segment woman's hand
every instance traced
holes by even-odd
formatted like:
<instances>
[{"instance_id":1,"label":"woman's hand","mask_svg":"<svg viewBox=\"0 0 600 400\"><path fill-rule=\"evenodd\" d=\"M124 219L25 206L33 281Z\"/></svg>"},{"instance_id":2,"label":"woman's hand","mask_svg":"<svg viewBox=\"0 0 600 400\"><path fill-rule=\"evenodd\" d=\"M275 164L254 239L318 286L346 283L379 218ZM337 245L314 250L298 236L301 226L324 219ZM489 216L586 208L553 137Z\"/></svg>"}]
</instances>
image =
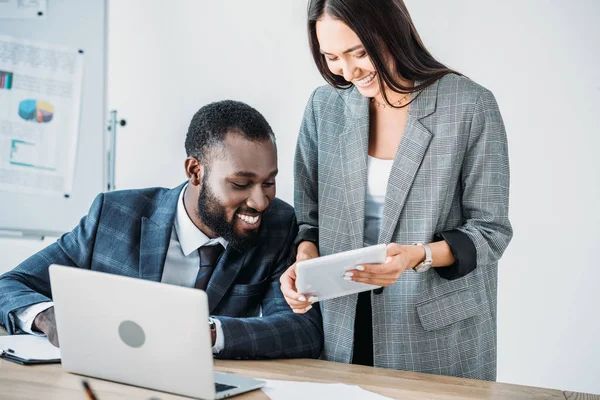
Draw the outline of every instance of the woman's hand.
<instances>
[{"instance_id":1,"label":"woman's hand","mask_svg":"<svg viewBox=\"0 0 600 400\"><path fill-rule=\"evenodd\" d=\"M309 311L312 307L312 303L318 300L315 296L307 298L303 295L296 292L296 287L295 283L296 279L296 264L297 262L319 257L318 249L314 243L306 241L299 243L296 258L296 262L288 268L280 278L281 290L287 303L288 303L294 312L301 314Z\"/></svg>"},{"instance_id":2,"label":"woman's hand","mask_svg":"<svg viewBox=\"0 0 600 400\"><path fill-rule=\"evenodd\" d=\"M343 278L351 281L365 283L378 286L389 286L396 282L400 275L407 269L412 268L421 262L425 260L425 251L422 246L406 245L402 245L394 243L389 243L386 249L387 256L386 261L382 264L367 264L358 266L353 269L346 272Z\"/></svg>"}]
</instances>

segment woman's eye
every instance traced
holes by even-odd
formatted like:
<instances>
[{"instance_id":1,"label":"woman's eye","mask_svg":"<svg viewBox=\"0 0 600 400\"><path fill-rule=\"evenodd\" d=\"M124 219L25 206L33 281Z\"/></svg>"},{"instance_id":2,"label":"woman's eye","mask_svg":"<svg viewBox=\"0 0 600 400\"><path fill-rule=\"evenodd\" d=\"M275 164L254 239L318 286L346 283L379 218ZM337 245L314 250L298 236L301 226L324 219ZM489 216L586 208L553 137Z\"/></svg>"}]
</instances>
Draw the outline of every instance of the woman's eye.
<instances>
[{"instance_id":1,"label":"woman's eye","mask_svg":"<svg viewBox=\"0 0 600 400\"><path fill-rule=\"evenodd\" d=\"M366 52L362 52L358 54L354 57L359 58L364 58L367 54Z\"/></svg>"}]
</instances>

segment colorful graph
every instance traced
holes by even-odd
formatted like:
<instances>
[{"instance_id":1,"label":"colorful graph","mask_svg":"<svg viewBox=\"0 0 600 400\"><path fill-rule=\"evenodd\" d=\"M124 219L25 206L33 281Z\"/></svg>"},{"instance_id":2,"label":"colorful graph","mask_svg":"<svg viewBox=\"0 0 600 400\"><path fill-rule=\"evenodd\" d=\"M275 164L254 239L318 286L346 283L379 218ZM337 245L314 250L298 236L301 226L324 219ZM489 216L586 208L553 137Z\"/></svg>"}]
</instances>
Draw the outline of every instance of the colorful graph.
<instances>
[{"instance_id":1,"label":"colorful graph","mask_svg":"<svg viewBox=\"0 0 600 400\"><path fill-rule=\"evenodd\" d=\"M11 72L4 71L0 71L0 89L11 89L12 87L13 77L13 73Z\"/></svg>"},{"instance_id":2,"label":"colorful graph","mask_svg":"<svg viewBox=\"0 0 600 400\"><path fill-rule=\"evenodd\" d=\"M19 116L25 120L34 121L40 123L47 123L51 121L53 117L54 113L54 107L50 104L46 102L32 99L27 99L29 100L24 100L19 103Z\"/></svg>"}]
</instances>

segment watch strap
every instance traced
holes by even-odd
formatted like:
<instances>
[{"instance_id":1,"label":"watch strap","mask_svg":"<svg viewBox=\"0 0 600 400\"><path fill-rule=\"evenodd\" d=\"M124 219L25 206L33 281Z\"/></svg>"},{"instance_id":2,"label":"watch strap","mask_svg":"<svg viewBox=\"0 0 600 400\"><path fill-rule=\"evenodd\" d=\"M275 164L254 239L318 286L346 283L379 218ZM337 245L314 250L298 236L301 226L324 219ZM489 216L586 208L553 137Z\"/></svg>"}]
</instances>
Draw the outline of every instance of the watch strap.
<instances>
[{"instance_id":1,"label":"watch strap","mask_svg":"<svg viewBox=\"0 0 600 400\"><path fill-rule=\"evenodd\" d=\"M420 243L415 243L412 245L415 245L423 247L425 251L425 260L417 265L413 268L416 272L424 272L428 270L432 265L432 254L430 246L428 244Z\"/></svg>"}]
</instances>

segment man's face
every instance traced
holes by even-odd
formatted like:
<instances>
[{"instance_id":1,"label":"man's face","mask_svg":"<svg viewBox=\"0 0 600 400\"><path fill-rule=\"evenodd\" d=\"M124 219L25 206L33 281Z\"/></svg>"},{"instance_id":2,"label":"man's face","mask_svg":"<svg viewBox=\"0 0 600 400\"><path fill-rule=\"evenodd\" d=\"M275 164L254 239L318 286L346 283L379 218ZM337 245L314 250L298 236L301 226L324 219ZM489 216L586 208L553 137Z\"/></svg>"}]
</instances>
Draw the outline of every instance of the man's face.
<instances>
[{"instance_id":1,"label":"man's face","mask_svg":"<svg viewBox=\"0 0 600 400\"><path fill-rule=\"evenodd\" d=\"M262 226L262 216L274 198L276 193L275 178L277 172L277 153L275 145L271 140L252 142L238 134L228 133L221 148L215 148L208 169L205 167L198 196L197 215L203 224L216 235L224 238L237 250L246 250L255 245Z\"/></svg>"}]
</instances>

